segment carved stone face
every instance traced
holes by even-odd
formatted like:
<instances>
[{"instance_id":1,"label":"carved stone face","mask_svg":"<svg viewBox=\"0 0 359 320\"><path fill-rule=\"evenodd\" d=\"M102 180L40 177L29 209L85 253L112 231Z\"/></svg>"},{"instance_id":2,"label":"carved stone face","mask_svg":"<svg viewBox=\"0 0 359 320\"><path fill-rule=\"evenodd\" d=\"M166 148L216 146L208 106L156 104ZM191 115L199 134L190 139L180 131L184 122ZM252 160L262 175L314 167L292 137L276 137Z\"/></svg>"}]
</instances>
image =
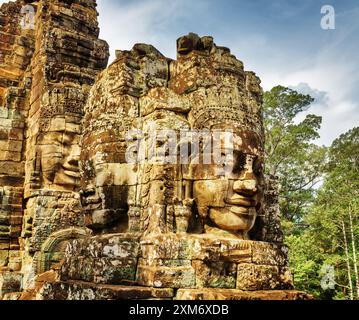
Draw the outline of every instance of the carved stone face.
<instances>
[{"instance_id":1,"label":"carved stone face","mask_svg":"<svg viewBox=\"0 0 359 320\"><path fill-rule=\"evenodd\" d=\"M86 225L90 228L104 231L123 232L127 230L128 226L128 219L127 214L130 206L135 206L137 178L137 168L136 164L129 164L125 162L126 143L120 141L112 140L108 137L116 137L115 133L108 130L106 134L95 132L88 135L84 138L82 143L81 162L80 166L82 171L81 188L80 192L82 205L86 216Z\"/></svg>"},{"instance_id":2,"label":"carved stone face","mask_svg":"<svg viewBox=\"0 0 359 320\"><path fill-rule=\"evenodd\" d=\"M144 119L143 132L145 139L141 142L146 145L146 158L143 164L144 170L140 178L143 183L141 189L146 191L146 183L150 189L148 205L154 205L158 204L165 205L172 204L174 199L180 197L179 192L176 187L181 179L180 174L180 169L178 147L180 140L180 130L189 130L189 124L184 118L167 111L161 110L154 113Z\"/></svg>"},{"instance_id":3,"label":"carved stone face","mask_svg":"<svg viewBox=\"0 0 359 320\"><path fill-rule=\"evenodd\" d=\"M194 181L193 188L193 193L200 217L205 220L205 229L206 233L222 234L226 236L233 236L239 238L248 239L247 234L253 227L257 216L260 212L263 200L263 156L260 150L260 142L255 134L248 132L234 133L233 138L233 143L229 143L224 139L221 140L221 150L233 150L233 157L228 158L224 163L218 163L210 165L192 165Z\"/></svg>"},{"instance_id":4,"label":"carved stone face","mask_svg":"<svg viewBox=\"0 0 359 320\"><path fill-rule=\"evenodd\" d=\"M41 134L38 139L38 153L40 156L40 163L44 187L59 190L73 190L79 185L80 175L79 166L80 149L78 145L79 139L79 134L70 130L66 130L58 132L49 132Z\"/></svg>"}]
</instances>

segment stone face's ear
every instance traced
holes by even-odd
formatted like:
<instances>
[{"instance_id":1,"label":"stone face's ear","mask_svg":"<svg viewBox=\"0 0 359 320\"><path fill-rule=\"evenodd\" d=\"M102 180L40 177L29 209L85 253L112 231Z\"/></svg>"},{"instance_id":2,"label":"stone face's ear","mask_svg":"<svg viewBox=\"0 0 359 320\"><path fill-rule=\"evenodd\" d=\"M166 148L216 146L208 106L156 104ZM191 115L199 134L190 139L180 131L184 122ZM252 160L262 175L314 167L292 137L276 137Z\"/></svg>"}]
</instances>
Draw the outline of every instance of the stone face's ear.
<instances>
[{"instance_id":1,"label":"stone face's ear","mask_svg":"<svg viewBox=\"0 0 359 320\"><path fill-rule=\"evenodd\" d=\"M31 161L31 168L29 181L31 186L30 188L33 189L39 189L41 186L41 157L38 152L36 152L34 157Z\"/></svg>"}]
</instances>

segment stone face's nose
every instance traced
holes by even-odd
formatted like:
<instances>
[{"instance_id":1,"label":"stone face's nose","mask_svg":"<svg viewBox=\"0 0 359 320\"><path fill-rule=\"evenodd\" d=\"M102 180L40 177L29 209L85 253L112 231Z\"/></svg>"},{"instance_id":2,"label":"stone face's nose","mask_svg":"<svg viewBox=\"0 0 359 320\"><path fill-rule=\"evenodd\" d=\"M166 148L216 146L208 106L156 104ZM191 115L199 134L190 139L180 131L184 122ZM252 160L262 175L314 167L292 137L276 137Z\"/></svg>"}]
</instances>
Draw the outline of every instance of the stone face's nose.
<instances>
[{"instance_id":1,"label":"stone face's nose","mask_svg":"<svg viewBox=\"0 0 359 320\"><path fill-rule=\"evenodd\" d=\"M93 184L89 184L85 189L80 191L80 193L84 195L84 196L88 196L93 195L96 193L96 189L94 185Z\"/></svg>"},{"instance_id":2,"label":"stone face's nose","mask_svg":"<svg viewBox=\"0 0 359 320\"><path fill-rule=\"evenodd\" d=\"M77 157L72 157L68 160L68 164L73 167L78 167L79 163L79 158Z\"/></svg>"},{"instance_id":3,"label":"stone face's nose","mask_svg":"<svg viewBox=\"0 0 359 320\"><path fill-rule=\"evenodd\" d=\"M253 177L252 179L240 180L235 181L233 187L234 192L238 193L239 194L243 194L252 196L253 195L258 192L258 185L257 180Z\"/></svg>"},{"instance_id":4,"label":"stone face's nose","mask_svg":"<svg viewBox=\"0 0 359 320\"><path fill-rule=\"evenodd\" d=\"M254 157L247 155L246 158L245 164L242 171L239 179L234 182L233 188L234 192L241 194L249 195L251 196L258 192L258 182L256 177L254 174L253 169L254 161Z\"/></svg>"},{"instance_id":5,"label":"stone face's nose","mask_svg":"<svg viewBox=\"0 0 359 320\"><path fill-rule=\"evenodd\" d=\"M72 145L69 154L67 158L66 164L69 168L67 169L79 170L80 152L80 147L76 145Z\"/></svg>"},{"instance_id":6,"label":"stone face's nose","mask_svg":"<svg viewBox=\"0 0 359 320\"><path fill-rule=\"evenodd\" d=\"M84 189L80 190L80 199L83 206L92 205L96 205L100 203L101 203L101 198L99 197L95 187L91 183L89 186Z\"/></svg>"}]
</instances>

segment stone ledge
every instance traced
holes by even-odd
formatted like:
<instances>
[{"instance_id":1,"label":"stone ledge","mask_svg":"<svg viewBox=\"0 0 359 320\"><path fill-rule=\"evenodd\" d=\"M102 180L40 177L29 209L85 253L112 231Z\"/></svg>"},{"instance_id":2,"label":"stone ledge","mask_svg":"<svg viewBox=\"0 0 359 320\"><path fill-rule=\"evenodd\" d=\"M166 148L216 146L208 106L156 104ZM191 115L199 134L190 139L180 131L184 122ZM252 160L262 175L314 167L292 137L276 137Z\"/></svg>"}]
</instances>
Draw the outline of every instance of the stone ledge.
<instances>
[{"instance_id":1,"label":"stone ledge","mask_svg":"<svg viewBox=\"0 0 359 320\"><path fill-rule=\"evenodd\" d=\"M40 300L151 300L156 299L179 300L217 300L221 301L230 300L269 300L273 301L288 300L315 300L312 296L300 291L292 290L274 290L252 291L243 291L235 289L179 289L177 292L172 289L162 289L150 287L131 286L101 285L78 281L69 281L65 282L47 282L42 288L36 298Z\"/></svg>"},{"instance_id":2,"label":"stone ledge","mask_svg":"<svg viewBox=\"0 0 359 320\"><path fill-rule=\"evenodd\" d=\"M175 300L269 300L273 301L286 300L314 300L313 297L303 292L292 290L281 290L259 291L245 291L229 289L179 289L176 295Z\"/></svg>"},{"instance_id":3,"label":"stone ledge","mask_svg":"<svg viewBox=\"0 0 359 320\"><path fill-rule=\"evenodd\" d=\"M198 260L225 261L237 263L252 263L262 265L287 266L287 248L283 245L265 242L244 240L222 239L204 234L199 235L189 234L161 234L159 235L153 235L142 238L141 243L142 258L151 260L160 259L174 260L179 259Z\"/></svg>"},{"instance_id":4,"label":"stone ledge","mask_svg":"<svg viewBox=\"0 0 359 320\"><path fill-rule=\"evenodd\" d=\"M45 283L37 297L37 299L46 300L132 300L155 299L173 299L174 294L174 290L168 288L163 289L148 287L131 286L109 285L102 285L79 281L69 281L65 282L60 282L50 283L52 282Z\"/></svg>"}]
</instances>

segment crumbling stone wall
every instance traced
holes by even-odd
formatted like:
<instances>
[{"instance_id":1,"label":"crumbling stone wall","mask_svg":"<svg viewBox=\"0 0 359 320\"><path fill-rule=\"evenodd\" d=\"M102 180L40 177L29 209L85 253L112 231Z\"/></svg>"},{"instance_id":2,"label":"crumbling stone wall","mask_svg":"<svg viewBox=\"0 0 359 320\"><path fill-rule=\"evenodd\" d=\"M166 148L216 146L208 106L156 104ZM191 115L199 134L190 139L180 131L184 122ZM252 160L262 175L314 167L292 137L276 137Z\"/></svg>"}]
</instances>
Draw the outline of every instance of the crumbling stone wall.
<instances>
[{"instance_id":1,"label":"crumbling stone wall","mask_svg":"<svg viewBox=\"0 0 359 320\"><path fill-rule=\"evenodd\" d=\"M29 100L31 85L31 77L30 62L33 55L35 43L35 30L22 28L20 23L22 18L21 13L22 3L18 1L2 5L0 12L0 266L3 270L20 271L21 263L19 238L21 234L23 211L23 198L25 171L24 167L25 133L25 127L29 109Z\"/></svg>"},{"instance_id":2,"label":"crumbling stone wall","mask_svg":"<svg viewBox=\"0 0 359 320\"><path fill-rule=\"evenodd\" d=\"M78 145L84 106L87 100L88 93L99 71L106 67L109 55L107 43L98 39L99 33L95 0L73 0L69 1L55 0L27 1L18 0L2 5L0 13L0 148L0 201L1 205L0 220L0 265L3 269L2 273L11 272L12 280L16 271L24 286L30 286L41 262L42 246L50 236L60 230L72 227L84 226L82 214L78 211L79 199L78 193L79 171L78 165L79 155ZM4 279L1 283L4 288L3 293L11 291ZM12 291L19 291L15 284Z\"/></svg>"}]
</instances>

